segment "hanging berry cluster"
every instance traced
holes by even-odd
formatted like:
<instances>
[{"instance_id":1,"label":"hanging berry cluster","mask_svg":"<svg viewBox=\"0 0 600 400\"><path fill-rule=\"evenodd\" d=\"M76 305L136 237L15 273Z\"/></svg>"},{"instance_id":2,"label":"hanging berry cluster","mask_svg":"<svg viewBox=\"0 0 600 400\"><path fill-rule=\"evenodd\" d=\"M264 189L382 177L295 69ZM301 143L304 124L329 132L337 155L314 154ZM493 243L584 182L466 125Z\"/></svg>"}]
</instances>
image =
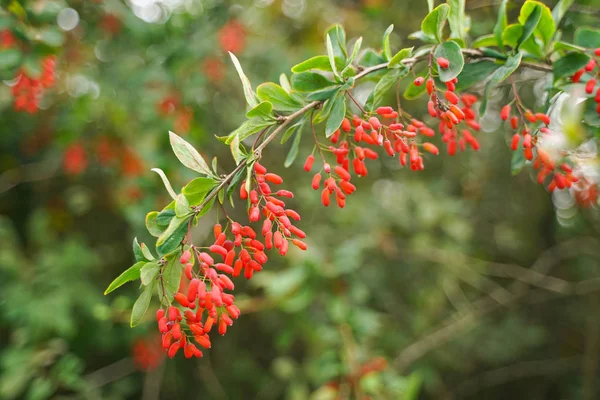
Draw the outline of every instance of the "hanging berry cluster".
<instances>
[{"instance_id":1,"label":"hanging berry cluster","mask_svg":"<svg viewBox=\"0 0 600 400\"><path fill-rule=\"evenodd\" d=\"M585 82L584 91L589 95L594 95L594 100L597 104L596 111L600 115L600 86L597 85L597 81L600 73L600 68L598 60L600 56L600 48L596 48L592 53L592 58L587 63L584 68L582 68L575 73L571 78L573 83Z\"/></svg>"}]
</instances>

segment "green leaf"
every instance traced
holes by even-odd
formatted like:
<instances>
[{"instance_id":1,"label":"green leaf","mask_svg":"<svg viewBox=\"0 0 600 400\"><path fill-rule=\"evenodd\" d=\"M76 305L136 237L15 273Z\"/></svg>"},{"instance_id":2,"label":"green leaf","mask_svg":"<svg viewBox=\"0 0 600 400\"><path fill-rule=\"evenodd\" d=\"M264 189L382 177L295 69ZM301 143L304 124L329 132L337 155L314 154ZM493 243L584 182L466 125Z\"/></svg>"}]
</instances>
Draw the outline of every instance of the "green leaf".
<instances>
[{"instance_id":1,"label":"green leaf","mask_svg":"<svg viewBox=\"0 0 600 400\"><path fill-rule=\"evenodd\" d=\"M160 214L156 211L155 211L147 213L145 221L146 227L150 234L155 237L159 237L162 233L163 231L158 225L157 220L157 216Z\"/></svg>"},{"instance_id":2,"label":"green leaf","mask_svg":"<svg viewBox=\"0 0 600 400\"><path fill-rule=\"evenodd\" d=\"M326 31L326 35L330 37L333 50L334 56L339 57L344 61L347 57L346 46L346 37L345 32L342 26L338 24L335 24Z\"/></svg>"},{"instance_id":3,"label":"green leaf","mask_svg":"<svg viewBox=\"0 0 600 400\"><path fill-rule=\"evenodd\" d=\"M427 43L437 44L438 42L433 38L428 37L422 30L417 31L413 32L407 36L409 37L407 38L414 40L419 40L424 42Z\"/></svg>"},{"instance_id":4,"label":"green leaf","mask_svg":"<svg viewBox=\"0 0 600 400\"><path fill-rule=\"evenodd\" d=\"M268 101L272 104L274 109L280 111L295 112L302 106L294 99L280 86L274 83L269 82L261 84L257 88L257 95L260 101Z\"/></svg>"},{"instance_id":5,"label":"green leaf","mask_svg":"<svg viewBox=\"0 0 600 400\"><path fill-rule=\"evenodd\" d=\"M511 75L519 66L521 62L522 57L522 53L518 52L517 54L508 58L505 64L498 68L492 75L492 76L485 86L484 95L481 103L479 112L482 117L486 110L487 106L487 101L489 97L491 91L495 86L503 81Z\"/></svg>"},{"instance_id":6,"label":"green leaf","mask_svg":"<svg viewBox=\"0 0 600 400\"><path fill-rule=\"evenodd\" d=\"M158 239L156 243L156 248L159 255L164 255L172 252L180 245L187 232L188 224L190 217L182 218L183 217L174 216L167 228Z\"/></svg>"},{"instance_id":7,"label":"green leaf","mask_svg":"<svg viewBox=\"0 0 600 400\"><path fill-rule=\"evenodd\" d=\"M519 24L511 24L505 28L502 34L502 40L505 46L509 46L513 48L517 45L519 39L523 33L523 26Z\"/></svg>"},{"instance_id":8,"label":"green leaf","mask_svg":"<svg viewBox=\"0 0 600 400\"><path fill-rule=\"evenodd\" d=\"M235 137L238 137L240 142L252 135L276 123L276 120L267 120L257 117L245 121L242 125L232 132L226 137L225 143L229 145Z\"/></svg>"},{"instance_id":9,"label":"green leaf","mask_svg":"<svg viewBox=\"0 0 600 400\"><path fill-rule=\"evenodd\" d=\"M534 5L527 17L524 23L522 23L523 27L523 30L521 35L517 42L516 50L518 50L521 44L531 37L540 22L541 17L542 13L542 8L538 5ZM525 4L522 9L522 13L525 6Z\"/></svg>"},{"instance_id":10,"label":"green leaf","mask_svg":"<svg viewBox=\"0 0 600 400\"><path fill-rule=\"evenodd\" d=\"M183 165L190 169L202 174L210 176L212 175L212 173L203 157L199 153L192 145L171 131L169 133L170 143L176 156Z\"/></svg>"},{"instance_id":11,"label":"green leaf","mask_svg":"<svg viewBox=\"0 0 600 400\"><path fill-rule=\"evenodd\" d=\"M372 49L368 48L363 53L359 61L359 65L366 67L374 66L380 64L385 63L386 60L382 57L377 52Z\"/></svg>"},{"instance_id":12,"label":"green leaf","mask_svg":"<svg viewBox=\"0 0 600 400\"><path fill-rule=\"evenodd\" d=\"M183 266L179 262L180 252L176 252L166 257L167 263L164 267L161 276L162 282L159 282L158 287L159 295L161 302L166 305L170 305L170 302L174 295L178 291L183 270Z\"/></svg>"},{"instance_id":13,"label":"green leaf","mask_svg":"<svg viewBox=\"0 0 600 400\"><path fill-rule=\"evenodd\" d=\"M135 258L136 262L139 261L152 261L155 259L153 255L151 253L147 246L143 243L140 245L137 239L138 238L134 238L133 243L133 251Z\"/></svg>"},{"instance_id":14,"label":"green leaf","mask_svg":"<svg viewBox=\"0 0 600 400\"><path fill-rule=\"evenodd\" d=\"M56 27L48 27L41 30L38 37L41 42L51 47L59 47L63 45L65 41L65 35L62 30Z\"/></svg>"},{"instance_id":15,"label":"green leaf","mask_svg":"<svg viewBox=\"0 0 600 400\"><path fill-rule=\"evenodd\" d=\"M397 68L401 66L405 66L402 63L403 60L411 56L414 47L409 47L411 48L404 48L399 51L393 56L389 62L388 67L389 68Z\"/></svg>"},{"instance_id":16,"label":"green leaf","mask_svg":"<svg viewBox=\"0 0 600 400\"><path fill-rule=\"evenodd\" d=\"M468 31L467 20L465 14L465 0L448 0L450 8L448 19L449 24L451 33L450 38L457 38L463 41Z\"/></svg>"},{"instance_id":17,"label":"green leaf","mask_svg":"<svg viewBox=\"0 0 600 400\"><path fill-rule=\"evenodd\" d=\"M334 99L329 116L327 120L326 127L326 137L329 138L340 127L343 120L345 116L346 110L346 105L345 98L342 93Z\"/></svg>"},{"instance_id":18,"label":"green leaf","mask_svg":"<svg viewBox=\"0 0 600 400\"><path fill-rule=\"evenodd\" d=\"M535 35L541 38L546 48L550 44L556 31L556 26L550 9L544 4L538 1L528 0L523 5L520 12L519 19L519 23L526 26L531 15L539 6L540 14L539 23L535 23Z\"/></svg>"},{"instance_id":19,"label":"green leaf","mask_svg":"<svg viewBox=\"0 0 600 400\"><path fill-rule=\"evenodd\" d=\"M393 24L388 27L384 33L382 43L382 52L383 56L387 61L391 60L392 56L392 54L390 46L390 36L392 31L393 31L394 26Z\"/></svg>"},{"instance_id":20,"label":"green leaf","mask_svg":"<svg viewBox=\"0 0 600 400\"><path fill-rule=\"evenodd\" d=\"M584 118L585 123L593 127L600 127L600 115L597 111L598 103L594 102L594 98L588 98L584 103L585 106L584 111L583 120Z\"/></svg>"},{"instance_id":21,"label":"green leaf","mask_svg":"<svg viewBox=\"0 0 600 400\"><path fill-rule=\"evenodd\" d=\"M458 76L458 81L456 85L456 91L459 92L463 91L478 83L482 82L502 65L490 61L485 60L466 64L461 72Z\"/></svg>"},{"instance_id":22,"label":"green leaf","mask_svg":"<svg viewBox=\"0 0 600 400\"><path fill-rule=\"evenodd\" d=\"M356 58L357 57L359 52L362 45L363 38L359 37L354 44L353 49L353 51L350 57L347 62L347 65L342 72L342 76L346 70L346 69L351 68L352 68L352 63Z\"/></svg>"},{"instance_id":23,"label":"green leaf","mask_svg":"<svg viewBox=\"0 0 600 400\"><path fill-rule=\"evenodd\" d=\"M341 86L335 86L329 88L317 91L311 93L307 96L307 100L312 101L324 101L329 99L333 97L340 90Z\"/></svg>"},{"instance_id":24,"label":"green leaf","mask_svg":"<svg viewBox=\"0 0 600 400\"><path fill-rule=\"evenodd\" d=\"M315 70L332 71L330 61L328 56L320 55L322 56L316 56L302 62L292 67L291 71L295 73L308 72L306 71ZM336 68L340 69L344 69L344 62L340 57L335 57L335 62Z\"/></svg>"},{"instance_id":25,"label":"green leaf","mask_svg":"<svg viewBox=\"0 0 600 400\"><path fill-rule=\"evenodd\" d=\"M159 213L156 218L156 222L160 227L165 228L162 230L166 229L175 215L175 201L173 201Z\"/></svg>"},{"instance_id":26,"label":"green leaf","mask_svg":"<svg viewBox=\"0 0 600 400\"><path fill-rule=\"evenodd\" d=\"M600 46L600 30L587 27L581 27L576 30L574 37L574 43L579 46L592 49L599 48Z\"/></svg>"},{"instance_id":27,"label":"green leaf","mask_svg":"<svg viewBox=\"0 0 600 400\"><path fill-rule=\"evenodd\" d=\"M252 89L250 81L244 73L240 63L236 56L232 52L228 52L231 58L237 71L243 86L243 89L247 104L251 107L257 106L257 101L254 93Z\"/></svg>"},{"instance_id":28,"label":"green leaf","mask_svg":"<svg viewBox=\"0 0 600 400\"><path fill-rule=\"evenodd\" d=\"M171 197L171 198L175 199L177 196L176 192L173 189L168 179L163 171L159 168L152 168L151 170L159 175L167 191Z\"/></svg>"},{"instance_id":29,"label":"green leaf","mask_svg":"<svg viewBox=\"0 0 600 400\"><path fill-rule=\"evenodd\" d=\"M436 58L443 57L449 61L449 65L447 69L438 68L439 77L442 82L447 82L458 76L464 67L464 60L461 49L457 43L450 41L444 43L436 48L434 55Z\"/></svg>"},{"instance_id":30,"label":"green leaf","mask_svg":"<svg viewBox=\"0 0 600 400\"><path fill-rule=\"evenodd\" d=\"M556 28L557 27L558 27L564 16L568 10L574 2L574 0L560 0L557 4L552 11L552 16L554 20Z\"/></svg>"},{"instance_id":31,"label":"green leaf","mask_svg":"<svg viewBox=\"0 0 600 400\"><path fill-rule=\"evenodd\" d=\"M209 192L218 185L218 181L211 178L200 177L194 179L182 188L182 192L188 200L189 204L195 206L201 204L204 199Z\"/></svg>"},{"instance_id":32,"label":"green leaf","mask_svg":"<svg viewBox=\"0 0 600 400\"><path fill-rule=\"evenodd\" d=\"M190 208L190 205L185 195L182 193L183 194L179 194L175 200L175 212L177 217L183 218L192 214L192 212Z\"/></svg>"},{"instance_id":33,"label":"green leaf","mask_svg":"<svg viewBox=\"0 0 600 400\"><path fill-rule=\"evenodd\" d=\"M497 21L493 31L497 41L497 45L502 50L504 45L503 38L503 34L508 24L507 20L506 11L508 0L502 0L499 7ZM516 44L516 39L515 42Z\"/></svg>"},{"instance_id":34,"label":"green leaf","mask_svg":"<svg viewBox=\"0 0 600 400\"><path fill-rule=\"evenodd\" d=\"M292 135L294 133L305 123L306 119L302 117L302 119L287 129L282 136L281 143L282 144L286 143Z\"/></svg>"},{"instance_id":35,"label":"green leaf","mask_svg":"<svg viewBox=\"0 0 600 400\"><path fill-rule=\"evenodd\" d=\"M246 117L252 119L250 118L258 117L262 119L266 119L273 118L273 104L269 101L261 101L260 103L246 113Z\"/></svg>"},{"instance_id":36,"label":"green leaf","mask_svg":"<svg viewBox=\"0 0 600 400\"><path fill-rule=\"evenodd\" d=\"M419 86L414 85L414 79L407 87L404 92L403 96L408 100L413 100L423 95L426 91L426 84L424 83ZM425 77L427 73L427 70L425 70L420 73L416 76Z\"/></svg>"},{"instance_id":37,"label":"green leaf","mask_svg":"<svg viewBox=\"0 0 600 400\"><path fill-rule=\"evenodd\" d=\"M433 10L435 2L434 0L427 0L428 6L428 12L431 12Z\"/></svg>"},{"instance_id":38,"label":"green leaf","mask_svg":"<svg viewBox=\"0 0 600 400\"><path fill-rule=\"evenodd\" d=\"M570 76L585 66L589 61L590 57L584 53L570 53L559 59L552 64L553 71L555 79L566 76Z\"/></svg>"},{"instance_id":39,"label":"green leaf","mask_svg":"<svg viewBox=\"0 0 600 400\"><path fill-rule=\"evenodd\" d=\"M339 77L339 76L335 63L335 57L332 43L330 35L326 35L326 45L328 56L329 61L331 68L332 73L333 72L334 76Z\"/></svg>"},{"instance_id":40,"label":"green leaf","mask_svg":"<svg viewBox=\"0 0 600 400\"><path fill-rule=\"evenodd\" d=\"M141 281L144 286L148 286L157 276L160 269L160 265L155 262L146 263L142 268L140 272L140 277Z\"/></svg>"},{"instance_id":41,"label":"green leaf","mask_svg":"<svg viewBox=\"0 0 600 400\"><path fill-rule=\"evenodd\" d=\"M281 73L279 79L280 85L282 86L287 93L289 93L292 91L291 84L288 78L285 73Z\"/></svg>"},{"instance_id":42,"label":"green leaf","mask_svg":"<svg viewBox=\"0 0 600 400\"><path fill-rule=\"evenodd\" d=\"M11 69L18 66L21 62L22 54L18 49L12 48L0 50L0 70L4 70Z\"/></svg>"},{"instance_id":43,"label":"green leaf","mask_svg":"<svg viewBox=\"0 0 600 400\"><path fill-rule=\"evenodd\" d=\"M287 168L291 166L297 157L299 150L299 146L301 141L302 131L302 124L296 130L295 136L291 146L284 162L284 167Z\"/></svg>"},{"instance_id":44,"label":"green leaf","mask_svg":"<svg viewBox=\"0 0 600 400\"><path fill-rule=\"evenodd\" d=\"M485 35L481 36L475 40L473 42L471 46L472 48L491 47L497 46L497 38L492 34L488 34L490 35Z\"/></svg>"},{"instance_id":45,"label":"green leaf","mask_svg":"<svg viewBox=\"0 0 600 400\"><path fill-rule=\"evenodd\" d=\"M525 165L526 163L526 159L522 150L523 149L516 149L518 150L514 151L511 159L511 172L513 176L515 176L519 174Z\"/></svg>"},{"instance_id":46,"label":"green leaf","mask_svg":"<svg viewBox=\"0 0 600 400\"><path fill-rule=\"evenodd\" d=\"M436 41L440 44L443 40L443 37L442 37L444 25L448 16L450 7L446 4L441 4L429 13L424 19L421 25L421 29L425 36Z\"/></svg>"},{"instance_id":47,"label":"green leaf","mask_svg":"<svg viewBox=\"0 0 600 400\"><path fill-rule=\"evenodd\" d=\"M335 85L335 82L330 81L322 75L312 72L303 72L301 73L292 75L292 80L291 80L293 89L302 92L312 92L316 91Z\"/></svg>"},{"instance_id":48,"label":"green leaf","mask_svg":"<svg viewBox=\"0 0 600 400\"><path fill-rule=\"evenodd\" d=\"M379 81L372 92L370 94L365 104L365 109L369 111L373 110L382 100L384 95L399 81L399 79L407 75L408 73L408 69L393 69L386 73Z\"/></svg>"},{"instance_id":49,"label":"green leaf","mask_svg":"<svg viewBox=\"0 0 600 400\"><path fill-rule=\"evenodd\" d=\"M570 43L559 41L555 41L553 45L555 51L568 51L566 52L575 51L585 51L586 49L582 47Z\"/></svg>"},{"instance_id":50,"label":"green leaf","mask_svg":"<svg viewBox=\"0 0 600 400\"><path fill-rule=\"evenodd\" d=\"M142 267L146 264L146 261L141 261L136 263L118 276L115 280L113 280L103 294L106 295L110 293L124 284L128 282L136 280L140 278L140 271Z\"/></svg>"},{"instance_id":51,"label":"green leaf","mask_svg":"<svg viewBox=\"0 0 600 400\"><path fill-rule=\"evenodd\" d=\"M239 136L235 136L230 145L230 150L231 148L232 155L237 165L243 160L247 157L247 155L243 149L243 145L240 142Z\"/></svg>"},{"instance_id":52,"label":"green leaf","mask_svg":"<svg viewBox=\"0 0 600 400\"><path fill-rule=\"evenodd\" d=\"M153 285L151 285L146 287L134 304L132 311L130 325L132 327L136 327L143 318L146 313L150 303L152 297Z\"/></svg>"}]
</instances>

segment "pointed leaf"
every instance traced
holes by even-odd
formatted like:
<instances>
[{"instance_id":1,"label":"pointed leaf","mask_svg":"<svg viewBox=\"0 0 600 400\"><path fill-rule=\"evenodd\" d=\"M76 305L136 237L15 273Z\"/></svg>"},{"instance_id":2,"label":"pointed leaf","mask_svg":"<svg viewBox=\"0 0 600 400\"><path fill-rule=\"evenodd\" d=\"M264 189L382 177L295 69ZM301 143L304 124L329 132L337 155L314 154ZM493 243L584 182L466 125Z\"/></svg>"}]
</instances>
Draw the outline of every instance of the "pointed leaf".
<instances>
[{"instance_id":1,"label":"pointed leaf","mask_svg":"<svg viewBox=\"0 0 600 400\"><path fill-rule=\"evenodd\" d=\"M414 48L415 47L411 47L409 48L404 48L402 49L392 57L388 64L388 68L397 68L403 66L402 61L405 59L410 57Z\"/></svg>"},{"instance_id":2,"label":"pointed leaf","mask_svg":"<svg viewBox=\"0 0 600 400\"><path fill-rule=\"evenodd\" d=\"M248 137L270 126L276 124L276 120L266 120L262 118L256 117L245 121L241 126L232 132L228 135L225 141L226 144L231 144L231 143L235 137L238 137L240 142L241 142Z\"/></svg>"},{"instance_id":3,"label":"pointed leaf","mask_svg":"<svg viewBox=\"0 0 600 400\"><path fill-rule=\"evenodd\" d=\"M292 86L294 90L301 92L312 92L316 91L335 85L336 83L329 80L327 78L320 74L312 72L303 72L296 74L292 75Z\"/></svg>"},{"instance_id":4,"label":"pointed leaf","mask_svg":"<svg viewBox=\"0 0 600 400\"><path fill-rule=\"evenodd\" d=\"M130 325L132 327L136 327L143 318L146 313L150 303L152 297L153 285L151 285L146 287L134 304L132 311Z\"/></svg>"},{"instance_id":5,"label":"pointed leaf","mask_svg":"<svg viewBox=\"0 0 600 400\"><path fill-rule=\"evenodd\" d=\"M345 116L346 110L346 104L345 99L343 95L338 95L335 99L332 105L331 109L326 125L326 136L327 138L333 135L334 132L340 127L343 120Z\"/></svg>"},{"instance_id":6,"label":"pointed leaf","mask_svg":"<svg viewBox=\"0 0 600 400\"><path fill-rule=\"evenodd\" d=\"M302 131L302 125L296 127L296 132L291 146L284 162L284 167L287 168L291 166L297 157L299 150L299 146L301 141Z\"/></svg>"},{"instance_id":7,"label":"pointed leaf","mask_svg":"<svg viewBox=\"0 0 600 400\"><path fill-rule=\"evenodd\" d=\"M291 71L295 73L308 72L306 71L315 70L332 71L330 60L328 56L320 55L322 56L316 56L302 62L292 67ZM344 68L344 61L339 57L335 57L335 62L336 68L340 69Z\"/></svg>"},{"instance_id":8,"label":"pointed leaf","mask_svg":"<svg viewBox=\"0 0 600 400\"><path fill-rule=\"evenodd\" d=\"M301 108L301 104L294 99L280 86L274 83L269 82L261 84L257 88L257 96L262 101L268 101L272 104L274 109L280 111L294 112Z\"/></svg>"},{"instance_id":9,"label":"pointed leaf","mask_svg":"<svg viewBox=\"0 0 600 400\"><path fill-rule=\"evenodd\" d=\"M441 4L430 12L423 21L421 25L421 29L425 36L438 42L440 44L443 40L442 34L444 25L447 19L449 12L450 7L446 4Z\"/></svg>"},{"instance_id":10,"label":"pointed leaf","mask_svg":"<svg viewBox=\"0 0 600 400\"><path fill-rule=\"evenodd\" d=\"M570 76L585 66L589 61L590 57L584 53L570 53L559 59L552 64L553 71L555 79L566 76Z\"/></svg>"},{"instance_id":11,"label":"pointed leaf","mask_svg":"<svg viewBox=\"0 0 600 400\"><path fill-rule=\"evenodd\" d=\"M114 279L105 291L104 296L110 293L124 284L128 282L136 280L140 278L140 271L143 266L148 262L145 261L139 261L119 275L116 279Z\"/></svg>"},{"instance_id":12,"label":"pointed leaf","mask_svg":"<svg viewBox=\"0 0 600 400\"><path fill-rule=\"evenodd\" d=\"M496 38L498 47L502 50L504 45L503 40L503 33L508 25L506 13L506 9L508 0L502 0L499 9L498 13L497 22L495 26L493 31Z\"/></svg>"},{"instance_id":13,"label":"pointed leaf","mask_svg":"<svg viewBox=\"0 0 600 400\"><path fill-rule=\"evenodd\" d=\"M347 56L346 47L346 37L345 32L342 26L338 24L335 24L326 31L326 35L330 37L333 49L334 56L341 58L342 60L346 60Z\"/></svg>"},{"instance_id":14,"label":"pointed leaf","mask_svg":"<svg viewBox=\"0 0 600 400\"><path fill-rule=\"evenodd\" d=\"M182 188L182 192L188 200L189 204L194 206L199 205L210 191L218 185L218 181L211 178L202 177L198 177L193 180L186 185Z\"/></svg>"},{"instance_id":15,"label":"pointed leaf","mask_svg":"<svg viewBox=\"0 0 600 400\"><path fill-rule=\"evenodd\" d=\"M273 113L273 104L269 101L261 101L260 103L246 113L246 117L250 119L256 117L258 117L264 120L271 118L274 118Z\"/></svg>"},{"instance_id":16,"label":"pointed leaf","mask_svg":"<svg viewBox=\"0 0 600 400\"><path fill-rule=\"evenodd\" d=\"M520 11L519 19L519 23L525 26L536 8L539 8L540 16L539 23L535 27L534 31L536 36L542 39L542 41L546 47L549 45L556 31L556 27L554 19L553 19L551 10L544 4L538 1L528 0L523 5Z\"/></svg>"},{"instance_id":17,"label":"pointed leaf","mask_svg":"<svg viewBox=\"0 0 600 400\"><path fill-rule=\"evenodd\" d=\"M160 176L167 191L172 198L175 199L177 195L175 191L173 189L168 179L163 171L159 168L152 168L152 171L155 172Z\"/></svg>"},{"instance_id":18,"label":"pointed leaf","mask_svg":"<svg viewBox=\"0 0 600 400\"><path fill-rule=\"evenodd\" d=\"M387 61L391 60L392 56L392 54L390 44L390 36L392 31L393 31L394 26L393 24L388 27L384 33L382 43L382 53L384 57Z\"/></svg>"},{"instance_id":19,"label":"pointed leaf","mask_svg":"<svg viewBox=\"0 0 600 400\"><path fill-rule=\"evenodd\" d=\"M169 132L170 138L170 143L176 156L183 165L199 173L211 176L212 173L205 160L193 146L173 132Z\"/></svg>"},{"instance_id":20,"label":"pointed leaf","mask_svg":"<svg viewBox=\"0 0 600 400\"><path fill-rule=\"evenodd\" d=\"M464 39L468 31L467 20L465 14L465 0L448 0L450 8L448 19L449 24L451 33L450 37L453 38Z\"/></svg>"},{"instance_id":21,"label":"pointed leaf","mask_svg":"<svg viewBox=\"0 0 600 400\"><path fill-rule=\"evenodd\" d=\"M525 42L526 40L530 38L534 31L537 27L540 21L542 10L539 5L534 5L531 11L528 15L523 26L523 30L521 35L517 42L516 50L518 50L521 44Z\"/></svg>"},{"instance_id":22,"label":"pointed leaf","mask_svg":"<svg viewBox=\"0 0 600 400\"><path fill-rule=\"evenodd\" d=\"M253 107L257 105L256 97L252 89L250 81L244 73L241 65L239 61L235 55L231 52L228 52L231 58L237 71L243 86L243 89L247 104L251 107Z\"/></svg>"}]
</instances>

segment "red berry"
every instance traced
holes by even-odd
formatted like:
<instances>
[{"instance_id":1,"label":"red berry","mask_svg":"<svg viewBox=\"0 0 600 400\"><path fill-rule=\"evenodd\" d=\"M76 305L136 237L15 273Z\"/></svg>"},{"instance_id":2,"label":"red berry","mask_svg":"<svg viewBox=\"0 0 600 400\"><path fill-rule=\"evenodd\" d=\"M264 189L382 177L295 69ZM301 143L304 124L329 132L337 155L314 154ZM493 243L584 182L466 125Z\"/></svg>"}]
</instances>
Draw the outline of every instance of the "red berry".
<instances>
[{"instance_id":1,"label":"red berry","mask_svg":"<svg viewBox=\"0 0 600 400\"><path fill-rule=\"evenodd\" d=\"M511 105L509 103L502 108L500 115L502 120L507 121L510 116L511 109Z\"/></svg>"},{"instance_id":2,"label":"red berry","mask_svg":"<svg viewBox=\"0 0 600 400\"><path fill-rule=\"evenodd\" d=\"M449 62L446 58L440 57L438 57L436 61L441 68L445 69L449 67Z\"/></svg>"},{"instance_id":3,"label":"red berry","mask_svg":"<svg viewBox=\"0 0 600 400\"><path fill-rule=\"evenodd\" d=\"M424 82L424 77L418 77L413 81L415 82L413 82L415 86L421 86Z\"/></svg>"}]
</instances>

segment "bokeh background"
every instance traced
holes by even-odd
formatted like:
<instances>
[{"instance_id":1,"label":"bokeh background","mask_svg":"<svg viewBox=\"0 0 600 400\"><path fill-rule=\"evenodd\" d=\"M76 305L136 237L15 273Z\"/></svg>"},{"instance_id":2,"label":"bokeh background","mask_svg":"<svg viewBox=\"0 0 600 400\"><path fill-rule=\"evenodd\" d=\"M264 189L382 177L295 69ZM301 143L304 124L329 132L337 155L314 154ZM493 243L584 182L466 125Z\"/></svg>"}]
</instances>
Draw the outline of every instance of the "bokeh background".
<instances>
[{"instance_id":1,"label":"bokeh background","mask_svg":"<svg viewBox=\"0 0 600 400\"><path fill-rule=\"evenodd\" d=\"M493 97L480 134L481 151L431 158L424 172L403 171L394 159L374 163L344 209L323 208L300 164L313 145L304 142L297 163L288 169L282 167L288 145L273 144L265 153L264 165L281 174L296 194L293 206L303 217L300 227L308 233L309 251L271 257L266 269L235 289L243 314L226 336L213 339L213 348L200 360L166 360L156 348L157 332L152 314L134 330L129 327L129 314L138 289L133 283L106 297L102 292L114 277L132 264L131 238L152 242L144 227L144 215L170 201L152 166L164 169L176 187L184 185L194 174L180 165L168 146L168 129L188 139L209 159L216 155L225 169L234 167L228 148L213 138L227 134L244 120L245 106L241 86L226 51L235 52L253 84L275 80L297 62L324 52L323 33L331 23L342 22L350 39L363 35L365 43L376 48L387 25L396 24L391 43L396 49L417 44L406 36L417 29L428 8L425 1L391 0L238 0L18 1L3 1L0 28L19 5L45 17L33 22L55 34L48 39L56 55L56 84L45 92L37 113L14 112L9 76L0 87L0 399L166 399L181 398L216 399L600 399L600 215L597 207L580 209L568 194L549 195L528 170L511 177L511 156L498 114L505 93L502 88ZM491 31L495 20L496 2L468 0L472 37ZM598 26L600 2L577 1L563 24L567 38L579 24ZM537 73L523 73L521 95L531 108L541 104L544 82ZM208 236L216 215L208 214L193 233L196 242ZM425 113L424 100L402 104L416 116ZM508 8L512 19L518 13L519 3Z\"/></svg>"}]
</instances>

